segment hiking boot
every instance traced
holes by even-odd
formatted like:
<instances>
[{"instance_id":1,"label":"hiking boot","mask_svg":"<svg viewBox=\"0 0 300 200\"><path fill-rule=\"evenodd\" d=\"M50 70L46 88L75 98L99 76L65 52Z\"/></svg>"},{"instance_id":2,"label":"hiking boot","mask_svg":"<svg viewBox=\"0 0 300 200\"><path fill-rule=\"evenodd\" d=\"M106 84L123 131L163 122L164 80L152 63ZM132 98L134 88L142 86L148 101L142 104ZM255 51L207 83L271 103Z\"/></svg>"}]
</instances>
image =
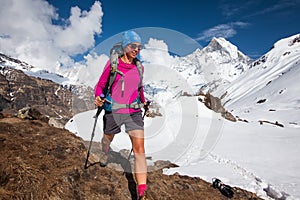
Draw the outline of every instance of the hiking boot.
<instances>
[{"instance_id":1,"label":"hiking boot","mask_svg":"<svg viewBox=\"0 0 300 200\"><path fill-rule=\"evenodd\" d=\"M145 191L143 196L139 196L138 199L139 200L147 200L146 193Z\"/></svg>"},{"instance_id":2,"label":"hiking boot","mask_svg":"<svg viewBox=\"0 0 300 200\"><path fill-rule=\"evenodd\" d=\"M105 166L103 165L107 164L108 160L108 154L104 153L105 152L100 152L99 157L99 162L101 166Z\"/></svg>"}]
</instances>

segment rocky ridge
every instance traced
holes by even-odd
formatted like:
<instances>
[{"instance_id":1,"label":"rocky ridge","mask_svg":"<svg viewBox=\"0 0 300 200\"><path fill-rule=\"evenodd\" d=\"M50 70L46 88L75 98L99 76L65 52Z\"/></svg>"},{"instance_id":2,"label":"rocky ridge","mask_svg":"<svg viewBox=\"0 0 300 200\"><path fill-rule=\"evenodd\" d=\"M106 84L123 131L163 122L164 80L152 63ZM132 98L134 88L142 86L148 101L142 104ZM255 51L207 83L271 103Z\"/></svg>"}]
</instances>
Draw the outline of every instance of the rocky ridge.
<instances>
[{"instance_id":1,"label":"rocky ridge","mask_svg":"<svg viewBox=\"0 0 300 200\"><path fill-rule=\"evenodd\" d=\"M60 127L63 127L66 122L75 114L89 109L93 109L93 104L91 96L93 96L92 91L86 93L86 98L81 98L74 92L81 88L69 86L71 87L61 85L53 82L53 81L33 77L26 75L23 71L4 66L0 66L0 110L9 113L16 113L16 111L24 108L25 107L30 107L36 109L40 112L55 124Z\"/></svg>"}]
</instances>

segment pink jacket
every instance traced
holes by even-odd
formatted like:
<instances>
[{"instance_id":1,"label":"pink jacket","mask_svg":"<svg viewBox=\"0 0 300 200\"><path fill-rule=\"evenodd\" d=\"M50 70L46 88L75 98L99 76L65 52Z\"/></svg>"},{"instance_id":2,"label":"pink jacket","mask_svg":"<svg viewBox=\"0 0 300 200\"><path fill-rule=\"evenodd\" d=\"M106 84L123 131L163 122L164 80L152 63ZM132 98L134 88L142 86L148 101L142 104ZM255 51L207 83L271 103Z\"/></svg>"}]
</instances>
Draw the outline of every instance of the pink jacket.
<instances>
[{"instance_id":1,"label":"pink jacket","mask_svg":"<svg viewBox=\"0 0 300 200\"><path fill-rule=\"evenodd\" d=\"M121 104L130 104L135 101L139 94L138 89L138 88L140 81L140 75L136 65L132 64L128 64L124 63L120 58L119 61L118 70L122 72L124 75L124 81L125 85L124 94L122 98L121 78L121 74L117 74L116 78L111 88L111 96L114 101ZM102 94L107 82L110 75L110 61L108 61L100 77L98 82L94 88L95 96L100 96L100 94ZM118 113L131 113L135 112L140 111L140 109L138 110L131 108L122 108L115 112ZM143 87L140 92L140 99L143 104L145 101L144 90ZM143 71L144 73L144 69L143 67Z\"/></svg>"}]
</instances>

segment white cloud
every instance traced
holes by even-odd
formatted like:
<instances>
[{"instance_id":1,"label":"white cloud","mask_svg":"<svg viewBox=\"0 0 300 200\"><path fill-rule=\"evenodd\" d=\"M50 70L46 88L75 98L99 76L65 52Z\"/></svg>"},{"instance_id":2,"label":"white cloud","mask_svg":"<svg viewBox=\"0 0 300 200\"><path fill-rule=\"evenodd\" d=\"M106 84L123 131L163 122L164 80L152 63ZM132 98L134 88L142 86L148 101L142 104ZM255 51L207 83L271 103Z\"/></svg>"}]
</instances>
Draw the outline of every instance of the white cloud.
<instances>
[{"instance_id":1,"label":"white cloud","mask_svg":"<svg viewBox=\"0 0 300 200\"><path fill-rule=\"evenodd\" d=\"M202 32L199 35L195 40L200 41L208 41L212 39L214 37L219 37L228 38L232 37L237 34L236 28L243 28L248 26L249 24L250 23L240 22L232 22L234 23L222 24L218 25Z\"/></svg>"},{"instance_id":2,"label":"white cloud","mask_svg":"<svg viewBox=\"0 0 300 200\"><path fill-rule=\"evenodd\" d=\"M74 84L74 83L87 85L93 88L97 82L99 78L99 77L103 70L109 58L108 56L104 54L98 55L95 53L91 53L85 56L84 55L84 60L81 62L76 62L72 67L72 71L67 68L61 69L61 72L64 76L69 78L69 82L64 82L64 84Z\"/></svg>"},{"instance_id":3,"label":"white cloud","mask_svg":"<svg viewBox=\"0 0 300 200\"><path fill-rule=\"evenodd\" d=\"M45 0L0 0L1 5L0 10L1 15L0 22L0 51L4 53L25 61L35 66L45 68L51 71L55 71L57 66L64 65L69 66L74 64L71 56L85 52L90 48L94 46L94 36L102 32L101 26L103 13L100 2L96 1L89 11L82 11L77 7L72 7L69 19L61 19L66 23L61 25L53 24L53 20L59 20L60 18L56 12L56 8L51 5Z\"/></svg>"},{"instance_id":4,"label":"white cloud","mask_svg":"<svg viewBox=\"0 0 300 200\"><path fill-rule=\"evenodd\" d=\"M71 15L69 19L70 25L62 30L58 31L58 33L55 41L57 46L63 50L71 54L76 54L85 52L90 47L94 46L94 34L99 34L101 31L101 25L100 21L102 16L101 12L101 8L99 4L94 4L92 7L90 12L85 11L81 12L80 8L74 6L71 10Z\"/></svg>"},{"instance_id":5,"label":"white cloud","mask_svg":"<svg viewBox=\"0 0 300 200\"><path fill-rule=\"evenodd\" d=\"M167 66L171 66L171 65L174 61L174 59L169 53L167 44L162 40L158 40L156 39L150 38L147 44L145 44L145 49L141 51L141 57L144 62L150 64L155 64Z\"/></svg>"},{"instance_id":6,"label":"white cloud","mask_svg":"<svg viewBox=\"0 0 300 200\"><path fill-rule=\"evenodd\" d=\"M253 0L244 1L226 0L222 0L221 2L220 9L222 10L222 14L227 18L235 16L239 16L239 18L252 17L262 15L273 13L280 13L289 14L293 13L300 4L300 0L283 0L271 1L269 2L265 1L263 5L261 1Z\"/></svg>"},{"instance_id":7,"label":"white cloud","mask_svg":"<svg viewBox=\"0 0 300 200\"><path fill-rule=\"evenodd\" d=\"M232 0L222 0L221 2L220 9L222 10L222 14L226 17L228 18L237 15L239 15L244 12L248 12L249 8L251 9L252 8L257 4L259 4L260 3L256 0L240 1L240 2Z\"/></svg>"},{"instance_id":8,"label":"white cloud","mask_svg":"<svg viewBox=\"0 0 300 200\"><path fill-rule=\"evenodd\" d=\"M288 14L293 13L293 9L291 8L294 8L300 5L300 0L280 0L280 1L270 4L270 6L266 7L263 9L256 12L254 12L247 16L248 17L250 17L262 15L270 13L280 12L284 12ZM286 12L287 11L289 12Z\"/></svg>"}]
</instances>

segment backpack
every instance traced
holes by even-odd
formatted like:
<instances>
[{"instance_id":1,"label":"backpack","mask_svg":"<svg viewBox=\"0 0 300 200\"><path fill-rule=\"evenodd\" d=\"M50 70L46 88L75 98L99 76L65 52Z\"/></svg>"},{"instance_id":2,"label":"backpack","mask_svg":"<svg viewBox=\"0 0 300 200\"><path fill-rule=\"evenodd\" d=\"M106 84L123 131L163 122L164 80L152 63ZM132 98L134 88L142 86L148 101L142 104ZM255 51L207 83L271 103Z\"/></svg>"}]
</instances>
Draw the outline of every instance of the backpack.
<instances>
[{"instance_id":1,"label":"backpack","mask_svg":"<svg viewBox=\"0 0 300 200\"><path fill-rule=\"evenodd\" d=\"M120 104L115 102L111 97L111 88L116 78L116 77L118 73L121 77L121 82L122 92L121 96L124 96L124 74L120 71L118 69L118 59L124 54L122 44L122 42L121 42L114 44L110 51L110 74L103 92L105 95L106 100L103 107L105 111L111 112L122 108L131 108L138 109L142 107L143 107L143 105L140 100L140 92L142 88L143 78L142 64L141 63L139 59L135 58L134 61L137 67L140 77L140 82L138 88L138 93L139 93L138 97L133 103L129 104Z\"/></svg>"}]
</instances>

